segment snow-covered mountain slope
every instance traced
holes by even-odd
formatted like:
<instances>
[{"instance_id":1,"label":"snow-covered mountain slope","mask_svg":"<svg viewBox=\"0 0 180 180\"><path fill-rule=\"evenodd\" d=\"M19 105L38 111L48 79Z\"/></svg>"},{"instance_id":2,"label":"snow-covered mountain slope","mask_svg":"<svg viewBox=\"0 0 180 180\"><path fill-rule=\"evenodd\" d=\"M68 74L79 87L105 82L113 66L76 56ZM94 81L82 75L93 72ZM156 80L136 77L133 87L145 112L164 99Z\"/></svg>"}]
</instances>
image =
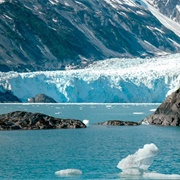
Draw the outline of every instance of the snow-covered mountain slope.
<instances>
[{"instance_id":1,"label":"snow-covered mountain slope","mask_svg":"<svg viewBox=\"0 0 180 180\"><path fill-rule=\"evenodd\" d=\"M163 14L170 18L176 22L178 22L180 25L180 1L178 0L144 0L146 1L150 4L154 6L157 9Z\"/></svg>"},{"instance_id":2,"label":"snow-covered mountain slope","mask_svg":"<svg viewBox=\"0 0 180 180\"><path fill-rule=\"evenodd\" d=\"M180 37L180 1L172 0L164 0L166 1L158 0L144 0L145 3L147 7L151 12L164 26L173 31L177 35ZM179 6L179 10L178 8L179 15L177 15L177 18L172 18L172 11L177 9L178 5ZM165 12L163 10L166 10L169 12L169 14L166 13L166 11ZM164 13L163 14L159 11L163 11ZM159 6L157 8L157 4L156 4L157 2ZM179 21L179 23L175 22L178 21ZM173 5L170 3L174 3ZM170 16L169 18L167 17Z\"/></svg>"},{"instance_id":3,"label":"snow-covered mountain slope","mask_svg":"<svg viewBox=\"0 0 180 180\"><path fill-rule=\"evenodd\" d=\"M159 58L143 59L121 59L115 58L97 62L93 64L88 68L79 70L57 71L44 72L24 73L9 72L7 73L0 73L0 90L3 91L8 90L12 91L14 95L24 102L27 102L28 98L34 97L37 94L45 94L51 97L58 102L115 102L113 103L122 102L162 102L165 98L168 92L176 90L180 85L180 54L176 54Z\"/></svg>"},{"instance_id":4,"label":"snow-covered mountain slope","mask_svg":"<svg viewBox=\"0 0 180 180\"><path fill-rule=\"evenodd\" d=\"M157 13L157 9L153 10L153 14L149 4L144 0L67 0L42 0L44 1L35 0L31 1L27 0L0 0L0 71L8 71L12 70L20 72L43 70L62 70L68 67L81 68L86 66L93 61L116 57L152 57L154 56L180 52L180 39L177 28L171 28L161 21L164 17ZM162 18L160 20L157 16Z\"/></svg>"}]
</instances>

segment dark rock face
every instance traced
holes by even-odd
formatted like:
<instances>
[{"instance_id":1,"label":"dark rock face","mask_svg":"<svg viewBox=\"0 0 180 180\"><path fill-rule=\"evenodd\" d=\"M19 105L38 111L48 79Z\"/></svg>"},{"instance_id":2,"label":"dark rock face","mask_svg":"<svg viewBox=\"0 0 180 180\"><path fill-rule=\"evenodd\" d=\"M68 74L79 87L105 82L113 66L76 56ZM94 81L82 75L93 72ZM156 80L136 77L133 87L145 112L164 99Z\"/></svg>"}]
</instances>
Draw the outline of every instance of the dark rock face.
<instances>
[{"instance_id":1,"label":"dark rock face","mask_svg":"<svg viewBox=\"0 0 180 180\"><path fill-rule=\"evenodd\" d=\"M83 0L68 0L67 2L63 0L47 0L41 1L35 0L31 1L27 0L7 0L0 4L0 71L6 72L11 70L21 72L45 70L55 70L71 68L83 68L93 61L98 60L115 57L147 57L155 56L160 52L175 53L180 51L180 37L160 23L146 7L138 0L133 3L133 6L129 5L128 0L123 2L119 1L91 0L87 1Z\"/></svg>"},{"instance_id":2,"label":"dark rock face","mask_svg":"<svg viewBox=\"0 0 180 180\"><path fill-rule=\"evenodd\" d=\"M0 103L20 103L21 101L9 91L4 91L6 92L0 92Z\"/></svg>"},{"instance_id":3,"label":"dark rock face","mask_svg":"<svg viewBox=\"0 0 180 180\"><path fill-rule=\"evenodd\" d=\"M23 129L21 130L40 129L67 129L82 128L86 128L86 125L82 122L79 120L70 119L66 119L54 118L54 117L39 113L35 113L20 111L17 111L9 113L1 115L0 116L0 130L18 130Z\"/></svg>"},{"instance_id":4,"label":"dark rock face","mask_svg":"<svg viewBox=\"0 0 180 180\"><path fill-rule=\"evenodd\" d=\"M36 95L36 96L29 99L28 102L29 103L57 103L54 99L44 94L40 94Z\"/></svg>"},{"instance_id":5,"label":"dark rock face","mask_svg":"<svg viewBox=\"0 0 180 180\"><path fill-rule=\"evenodd\" d=\"M154 113L143 120L142 119L142 123L152 124L166 126L180 126L180 87L179 89L167 97L164 102L160 105Z\"/></svg>"},{"instance_id":6,"label":"dark rock face","mask_svg":"<svg viewBox=\"0 0 180 180\"><path fill-rule=\"evenodd\" d=\"M113 120L108 120L108 121L97 123L99 125L116 126L134 126L141 125L137 122L127 121Z\"/></svg>"}]
</instances>

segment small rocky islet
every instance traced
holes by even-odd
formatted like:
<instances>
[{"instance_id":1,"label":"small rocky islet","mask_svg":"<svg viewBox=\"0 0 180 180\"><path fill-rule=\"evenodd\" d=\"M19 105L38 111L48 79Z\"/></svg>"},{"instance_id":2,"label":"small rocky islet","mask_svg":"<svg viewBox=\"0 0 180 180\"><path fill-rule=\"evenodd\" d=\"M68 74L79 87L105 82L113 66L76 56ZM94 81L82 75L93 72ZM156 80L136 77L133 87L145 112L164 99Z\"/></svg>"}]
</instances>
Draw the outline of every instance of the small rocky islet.
<instances>
[{"instance_id":1,"label":"small rocky islet","mask_svg":"<svg viewBox=\"0 0 180 180\"><path fill-rule=\"evenodd\" d=\"M48 129L71 129L82 128L86 128L86 126L82 121L73 119L63 119L57 118L40 113L36 113L21 111L17 111L9 113L0 115L0 130L29 130Z\"/></svg>"},{"instance_id":2,"label":"small rocky islet","mask_svg":"<svg viewBox=\"0 0 180 180\"><path fill-rule=\"evenodd\" d=\"M141 124L138 122L129 121L115 120L108 120L108 121L96 123L98 125L113 126L137 126Z\"/></svg>"},{"instance_id":3,"label":"small rocky islet","mask_svg":"<svg viewBox=\"0 0 180 180\"><path fill-rule=\"evenodd\" d=\"M120 126L135 126L143 124L153 125L168 126L180 126L180 88L168 96L167 97L164 101L157 109L154 113L150 115L141 121L139 122L124 121L116 120L111 120L103 122L98 123L96 124L101 125Z\"/></svg>"},{"instance_id":4,"label":"small rocky islet","mask_svg":"<svg viewBox=\"0 0 180 180\"><path fill-rule=\"evenodd\" d=\"M48 96L45 94L37 94L36 96L28 99L28 103L57 103L52 97Z\"/></svg>"}]
</instances>

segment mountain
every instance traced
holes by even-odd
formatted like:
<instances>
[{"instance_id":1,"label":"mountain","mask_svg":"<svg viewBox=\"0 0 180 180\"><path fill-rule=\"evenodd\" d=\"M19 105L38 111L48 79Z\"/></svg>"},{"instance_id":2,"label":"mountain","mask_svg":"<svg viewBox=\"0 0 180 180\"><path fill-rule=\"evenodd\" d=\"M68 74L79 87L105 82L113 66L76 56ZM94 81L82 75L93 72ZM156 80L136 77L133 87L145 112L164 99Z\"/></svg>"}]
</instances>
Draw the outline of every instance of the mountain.
<instances>
[{"instance_id":1,"label":"mountain","mask_svg":"<svg viewBox=\"0 0 180 180\"><path fill-rule=\"evenodd\" d=\"M84 102L105 103L159 103L163 101L168 94L177 90L180 86L180 54L176 54L157 58L134 58L136 59L116 58L95 62L90 66L83 69L63 71L44 71L24 73L10 72L4 73L0 71L0 92L4 92L9 91L21 101L24 102L28 102L28 99L37 95L38 94L44 94L52 98L59 103L80 103Z\"/></svg>"},{"instance_id":2,"label":"mountain","mask_svg":"<svg viewBox=\"0 0 180 180\"><path fill-rule=\"evenodd\" d=\"M42 0L44 1L35 0L31 1L27 0L0 0L0 71L6 72L11 70L21 72L45 70L61 70L71 68L82 68L95 61L115 57L124 57L128 58L139 57L152 57L165 54L180 52L180 25L174 21L176 26L173 30L171 26L167 26L169 19L164 17L157 9L152 9L151 4L143 0L88 0Z\"/></svg>"},{"instance_id":3,"label":"mountain","mask_svg":"<svg viewBox=\"0 0 180 180\"><path fill-rule=\"evenodd\" d=\"M175 21L179 23L180 25L180 1L178 0L147 0L148 4L149 3L155 7L163 14Z\"/></svg>"}]
</instances>

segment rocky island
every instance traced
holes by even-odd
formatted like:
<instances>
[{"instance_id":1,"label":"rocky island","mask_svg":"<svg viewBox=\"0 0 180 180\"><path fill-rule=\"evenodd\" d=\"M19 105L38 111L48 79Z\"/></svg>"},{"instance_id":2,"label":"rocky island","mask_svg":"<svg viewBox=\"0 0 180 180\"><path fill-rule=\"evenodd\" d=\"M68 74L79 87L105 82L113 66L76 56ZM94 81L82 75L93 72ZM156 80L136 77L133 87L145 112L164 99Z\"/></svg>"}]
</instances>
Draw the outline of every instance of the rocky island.
<instances>
[{"instance_id":1,"label":"rocky island","mask_svg":"<svg viewBox=\"0 0 180 180\"><path fill-rule=\"evenodd\" d=\"M98 125L114 126L135 126L140 125L140 123L131 121L127 121L117 120L108 120L108 121L96 123Z\"/></svg>"},{"instance_id":2,"label":"rocky island","mask_svg":"<svg viewBox=\"0 0 180 180\"><path fill-rule=\"evenodd\" d=\"M16 112L12 112L5 114L0 115L0 130L18 130L23 129L21 130L40 129L63 129L82 128L86 128L87 126L82 121L73 119L67 119L57 118L47 115L40 113L36 113L21 111L14 111ZM99 122L95 124L97 125L118 126L137 126L143 124L157 125L166 126L180 126L180 88L179 88L165 99L165 101L159 106L155 112L139 122L128 121L116 120L108 120L104 122Z\"/></svg>"},{"instance_id":3,"label":"rocky island","mask_svg":"<svg viewBox=\"0 0 180 180\"><path fill-rule=\"evenodd\" d=\"M143 124L159 125L166 126L180 126L180 88L168 96L167 97L164 101L157 109L153 114L147 117L140 122Z\"/></svg>"},{"instance_id":4,"label":"rocky island","mask_svg":"<svg viewBox=\"0 0 180 180\"><path fill-rule=\"evenodd\" d=\"M139 122L126 121L116 120L110 120L103 122L96 123L99 125L116 126L135 126L143 124L157 125L166 126L180 126L180 88L168 96L167 97L164 101L157 109L154 113L150 115L141 121Z\"/></svg>"},{"instance_id":5,"label":"rocky island","mask_svg":"<svg viewBox=\"0 0 180 180\"><path fill-rule=\"evenodd\" d=\"M82 122L80 120L70 119L63 119L57 118L43 114L39 113L35 113L22 111L17 111L9 113L0 115L0 130L28 130L35 129L33 130L42 129L69 129L82 128L86 128L86 125Z\"/></svg>"},{"instance_id":6,"label":"rocky island","mask_svg":"<svg viewBox=\"0 0 180 180\"><path fill-rule=\"evenodd\" d=\"M54 99L49 96L48 96L45 94L37 94L36 96L28 99L28 103L57 103Z\"/></svg>"}]
</instances>

